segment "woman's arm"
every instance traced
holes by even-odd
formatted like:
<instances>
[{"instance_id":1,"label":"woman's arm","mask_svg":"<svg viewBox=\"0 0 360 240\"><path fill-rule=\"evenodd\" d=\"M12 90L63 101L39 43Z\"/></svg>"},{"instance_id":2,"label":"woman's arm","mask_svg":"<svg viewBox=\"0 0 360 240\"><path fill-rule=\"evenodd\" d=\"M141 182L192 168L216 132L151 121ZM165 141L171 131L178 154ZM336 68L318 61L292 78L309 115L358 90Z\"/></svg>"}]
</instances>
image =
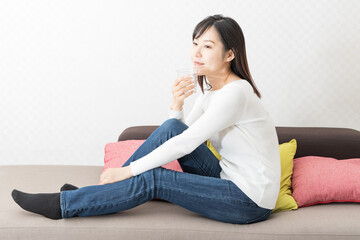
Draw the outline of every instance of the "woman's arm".
<instances>
[{"instance_id":1,"label":"woman's arm","mask_svg":"<svg viewBox=\"0 0 360 240\"><path fill-rule=\"evenodd\" d=\"M169 113L169 118L175 118L182 121L183 122L187 125L189 126L199 118L203 113L202 104L204 96L202 93L196 98L196 99L194 104L190 112L187 116L185 120L184 119L184 113L182 108L180 111L176 110L172 110L174 109L171 107Z\"/></svg>"}]
</instances>

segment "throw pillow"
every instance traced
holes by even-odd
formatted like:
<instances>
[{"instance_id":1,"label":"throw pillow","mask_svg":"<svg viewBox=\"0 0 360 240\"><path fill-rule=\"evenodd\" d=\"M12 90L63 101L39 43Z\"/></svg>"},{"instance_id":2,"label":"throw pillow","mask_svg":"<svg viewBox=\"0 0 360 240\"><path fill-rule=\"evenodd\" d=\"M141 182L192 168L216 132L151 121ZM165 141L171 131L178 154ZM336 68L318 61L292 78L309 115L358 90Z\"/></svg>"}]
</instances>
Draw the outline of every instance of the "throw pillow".
<instances>
[{"instance_id":1,"label":"throw pillow","mask_svg":"<svg viewBox=\"0 0 360 240\"><path fill-rule=\"evenodd\" d=\"M295 139L292 139L291 141L279 145L280 156L281 164L281 179L280 190L276 205L272 212L272 213L280 211L284 211L296 209L298 208L297 204L292 196L291 187L291 179L293 171L293 159L295 155L297 148L297 143Z\"/></svg>"},{"instance_id":2,"label":"throw pillow","mask_svg":"<svg viewBox=\"0 0 360 240\"><path fill-rule=\"evenodd\" d=\"M311 206L311 205L335 202L360 202L360 183L359 178L360 174L360 158L356 158L343 160L338 160L334 158L314 156L308 156L294 159L294 170L292 182L293 196L299 207Z\"/></svg>"},{"instance_id":3,"label":"throw pillow","mask_svg":"<svg viewBox=\"0 0 360 240\"><path fill-rule=\"evenodd\" d=\"M146 140L124 140L126 141L122 141L111 143L106 144L105 149L104 163L105 163L103 170L103 173L106 169L111 168L119 168L123 166L124 164L135 152L145 141ZM175 160L162 166L164 168L173 170L183 172L177 160Z\"/></svg>"},{"instance_id":4,"label":"throw pillow","mask_svg":"<svg viewBox=\"0 0 360 240\"><path fill-rule=\"evenodd\" d=\"M207 140L207 146L216 157L220 162L221 160L221 156L213 146L209 140Z\"/></svg>"}]
</instances>

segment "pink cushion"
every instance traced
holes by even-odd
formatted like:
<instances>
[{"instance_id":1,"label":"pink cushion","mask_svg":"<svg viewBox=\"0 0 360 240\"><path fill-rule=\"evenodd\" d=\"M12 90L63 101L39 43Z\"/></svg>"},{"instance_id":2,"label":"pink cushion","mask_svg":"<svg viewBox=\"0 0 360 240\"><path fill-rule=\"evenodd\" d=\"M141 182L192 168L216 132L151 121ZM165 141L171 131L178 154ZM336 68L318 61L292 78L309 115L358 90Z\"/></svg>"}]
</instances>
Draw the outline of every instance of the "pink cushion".
<instances>
[{"instance_id":1,"label":"pink cushion","mask_svg":"<svg viewBox=\"0 0 360 240\"><path fill-rule=\"evenodd\" d=\"M299 207L303 207L318 204L334 202L360 202L360 158L354 159L339 160L327 157L308 156L294 159L293 168L292 185L293 193L292 195Z\"/></svg>"},{"instance_id":2,"label":"pink cushion","mask_svg":"<svg viewBox=\"0 0 360 240\"><path fill-rule=\"evenodd\" d=\"M127 141L122 141L111 143L106 144L105 149L104 163L105 163L103 170L103 172L108 168L118 168L123 166L123 165L133 154L142 144L146 140L125 140ZM167 169L183 172L177 160L175 160L162 166L163 167Z\"/></svg>"}]
</instances>

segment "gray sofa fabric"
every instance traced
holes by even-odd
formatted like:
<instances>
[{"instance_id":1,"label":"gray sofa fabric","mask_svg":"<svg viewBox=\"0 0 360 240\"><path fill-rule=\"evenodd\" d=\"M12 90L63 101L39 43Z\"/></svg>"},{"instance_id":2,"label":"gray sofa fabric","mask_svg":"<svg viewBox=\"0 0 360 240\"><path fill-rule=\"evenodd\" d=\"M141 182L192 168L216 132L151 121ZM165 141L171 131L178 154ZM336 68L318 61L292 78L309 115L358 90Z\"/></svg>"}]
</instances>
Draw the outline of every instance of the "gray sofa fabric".
<instances>
[{"instance_id":1,"label":"gray sofa fabric","mask_svg":"<svg viewBox=\"0 0 360 240\"><path fill-rule=\"evenodd\" d=\"M129 210L110 215L56 220L52 220L23 210L13 201L10 194L13 188L32 193L47 192L57 192L64 183L70 183L80 187L97 184L102 168L101 166L70 166L31 165L27 166L0 166L0 189L1 193L0 212L0 240L11 239L99 239L115 240L124 239L213 239L217 240L228 239L347 239L360 239L360 203L332 203L300 208L296 210L290 211L273 213L268 220L254 224L244 225L225 223L213 220L187 210L169 202L158 200L153 200ZM315 128L304 135L305 130L297 129L292 129L294 135L282 128L288 135L278 132L286 141L303 135L304 140L298 140L306 146L306 141L312 141L311 148L328 155L327 151L340 156L352 156L360 158L360 132L355 130L321 129ZM118 139L133 139L134 135L128 132L145 133L149 135L157 126L127 128ZM350 143L353 148L346 153L341 149ZM326 139L321 136L326 136L331 132L328 141L332 149L326 146ZM313 153L309 150L299 149L301 151ZM335 138L338 144L331 145ZM320 148L316 147L316 138L318 141Z\"/></svg>"}]
</instances>

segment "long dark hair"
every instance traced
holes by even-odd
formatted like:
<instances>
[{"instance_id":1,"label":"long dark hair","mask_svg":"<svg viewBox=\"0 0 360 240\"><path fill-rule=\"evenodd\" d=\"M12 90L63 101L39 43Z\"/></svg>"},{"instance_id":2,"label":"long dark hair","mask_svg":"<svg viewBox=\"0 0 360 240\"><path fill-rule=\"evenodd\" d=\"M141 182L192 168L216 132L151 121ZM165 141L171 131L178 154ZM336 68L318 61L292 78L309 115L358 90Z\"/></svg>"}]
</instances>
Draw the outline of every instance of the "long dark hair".
<instances>
[{"instance_id":1,"label":"long dark hair","mask_svg":"<svg viewBox=\"0 0 360 240\"><path fill-rule=\"evenodd\" d=\"M206 30L212 26L215 28L219 35L221 41L224 46L224 53L231 49L236 57L231 61L231 69L235 74L241 78L246 80L250 83L253 88L255 94L261 99L261 95L256 86L254 82L250 73L247 61L245 45L245 41L243 33L240 27L236 21L228 17L224 17L220 14L206 17L206 18L196 25L195 29L194 29L192 38L193 40L199 38ZM211 85L206 81L205 76L198 76L198 82L200 87L204 95L204 90L203 83L205 82L211 90Z\"/></svg>"}]
</instances>

